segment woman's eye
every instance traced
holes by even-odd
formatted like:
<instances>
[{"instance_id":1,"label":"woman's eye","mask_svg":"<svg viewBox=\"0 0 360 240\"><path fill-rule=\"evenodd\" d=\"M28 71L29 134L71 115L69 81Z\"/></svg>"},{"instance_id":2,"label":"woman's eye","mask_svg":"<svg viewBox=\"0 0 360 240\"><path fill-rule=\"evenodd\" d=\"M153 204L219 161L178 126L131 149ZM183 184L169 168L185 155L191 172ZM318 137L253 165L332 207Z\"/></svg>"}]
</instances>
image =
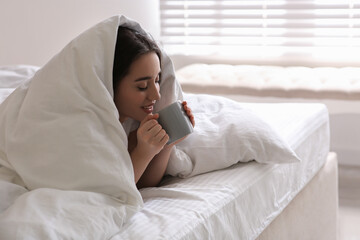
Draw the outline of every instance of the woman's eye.
<instances>
[{"instance_id":1,"label":"woman's eye","mask_svg":"<svg viewBox=\"0 0 360 240\"><path fill-rule=\"evenodd\" d=\"M158 84L162 83L161 82L161 75L159 72L159 75L157 77L155 82Z\"/></svg>"},{"instance_id":2,"label":"woman's eye","mask_svg":"<svg viewBox=\"0 0 360 240\"><path fill-rule=\"evenodd\" d=\"M140 87L137 88L141 91L143 91L147 89L147 86L143 87L138 86Z\"/></svg>"}]
</instances>

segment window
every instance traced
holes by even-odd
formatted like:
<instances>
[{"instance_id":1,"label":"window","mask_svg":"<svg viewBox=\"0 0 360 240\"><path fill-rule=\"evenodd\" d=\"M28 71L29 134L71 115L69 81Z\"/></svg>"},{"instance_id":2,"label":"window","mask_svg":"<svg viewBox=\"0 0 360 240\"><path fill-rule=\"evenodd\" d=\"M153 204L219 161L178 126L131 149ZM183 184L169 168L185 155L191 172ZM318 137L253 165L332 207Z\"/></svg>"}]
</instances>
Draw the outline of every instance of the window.
<instances>
[{"instance_id":1,"label":"window","mask_svg":"<svg viewBox=\"0 0 360 240\"><path fill-rule=\"evenodd\" d=\"M198 55L217 55L242 58L308 58L323 59L334 58L338 61L360 61L360 0L283 0L275 1L211 0L160 0L161 22L161 40L168 53L173 54Z\"/></svg>"}]
</instances>

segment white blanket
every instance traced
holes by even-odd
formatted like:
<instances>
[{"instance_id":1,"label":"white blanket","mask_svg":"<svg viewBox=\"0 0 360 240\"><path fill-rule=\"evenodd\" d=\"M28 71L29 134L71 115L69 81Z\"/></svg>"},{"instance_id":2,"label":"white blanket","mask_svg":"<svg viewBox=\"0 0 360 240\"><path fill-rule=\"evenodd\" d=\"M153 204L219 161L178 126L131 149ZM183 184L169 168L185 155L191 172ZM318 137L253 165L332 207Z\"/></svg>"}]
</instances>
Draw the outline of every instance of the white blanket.
<instances>
[{"instance_id":1,"label":"white blanket","mask_svg":"<svg viewBox=\"0 0 360 240\"><path fill-rule=\"evenodd\" d=\"M144 30L135 22L122 16L115 16L96 25L79 36L71 42L32 77L16 89L0 106L0 166L0 215L0 239L108 239L119 231L124 223L143 206L142 198L135 185L131 160L127 150L127 137L123 128L119 122L118 112L113 102L112 73L114 53L118 26L123 25L133 28L145 34ZM173 101L182 98L181 89L175 81L173 67L168 57L163 53L162 60L162 75L161 92L162 98L154 108L159 109Z\"/></svg>"},{"instance_id":2,"label":"white blanket","mask_svg":"<svg viewBox=\"0 0 360 240\"><path fill-rule=\"evenodd\" d=\"M115 16L93 27L75 39L31 78L22 83L0 106L0 150L0 190L0 239L34 239L109 239L122 229L123 224L143 206L143 201L135 185L131 160L127 150L127 136L119 121L119 114L113 101L112 72L115 46L118 26L125 25L146 34L138 24L122 16ZM187 177L227 167L238 162L247 162L253 160L263 163L297 163L299 159L285 141L261 118L239 104L226 99L207 96L189 96L189 106L193 108L196 122L195 132L178 146L172 153L167 172L173 175ZM158 111L165 106L183 97L181 89L175 78L172 62L163 52L161 64L162 78L160 87L161 100L156 103L154 111Z\"/></svg>"}]
</instances>

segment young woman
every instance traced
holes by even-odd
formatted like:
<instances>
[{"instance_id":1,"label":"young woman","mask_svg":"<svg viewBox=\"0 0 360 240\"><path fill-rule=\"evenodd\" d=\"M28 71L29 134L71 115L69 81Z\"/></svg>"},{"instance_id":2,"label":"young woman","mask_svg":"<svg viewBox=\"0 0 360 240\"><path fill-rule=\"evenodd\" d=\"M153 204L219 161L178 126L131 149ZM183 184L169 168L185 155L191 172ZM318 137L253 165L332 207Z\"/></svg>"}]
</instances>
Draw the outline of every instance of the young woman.
<instances>
[{"instance_id":1,"label":"young woman","mask_svg":"<svg viewBox=\"0 0 360 240\"><path fill-rule=\"evenodd\" d=\"M130 118L140 122L139 127L128 135L128 148L131 158L134 170L135 180L138 188L154 186L158 185L164 175L173 146L184 139L181 139L176 142L169 145L166 144L169 139L168 135L157 121L158 115L152 113L156 102L161 98L160 93L161 69L161 55L160 50L154 41L134 30L124 27L119 27L117 38L117 42L115 52L113 74L114 100L120 116L120 122L123 123ZM195 125L194 118L192 113L186 102L183 103L184 108L193 125Z\"/></svg>"}]
</instances>

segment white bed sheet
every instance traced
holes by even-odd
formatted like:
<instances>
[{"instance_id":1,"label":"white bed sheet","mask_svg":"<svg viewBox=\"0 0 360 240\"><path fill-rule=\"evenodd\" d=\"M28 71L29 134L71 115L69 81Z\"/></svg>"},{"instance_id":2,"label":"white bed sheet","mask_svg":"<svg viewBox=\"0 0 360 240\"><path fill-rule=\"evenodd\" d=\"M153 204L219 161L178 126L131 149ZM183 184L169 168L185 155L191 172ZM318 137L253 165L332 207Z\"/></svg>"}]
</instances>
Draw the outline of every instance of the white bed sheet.
<instances>
[{"instance_id":1,"label":"white bed sheet","mask_svg":"<svg viewBox=\"0 0 360 240\"><path fill-rule=\"evenodd\" d=\"M313 177L324 163L329 150L329 128L328 113L326 107L322 104L293 103L289 104L254 104L248 103L247 105L260 114L284 136L302 160L299 164L266 165L254 162L246 163L240 163L230 168L196 176L191 178L185 179L170 178L164 181L162 187L156 188L149 188L141 190L145 205L141 211L133 216L120 232L112 239L255 239L281 212L297 194Z\"/></svg>"}]
</instances>

